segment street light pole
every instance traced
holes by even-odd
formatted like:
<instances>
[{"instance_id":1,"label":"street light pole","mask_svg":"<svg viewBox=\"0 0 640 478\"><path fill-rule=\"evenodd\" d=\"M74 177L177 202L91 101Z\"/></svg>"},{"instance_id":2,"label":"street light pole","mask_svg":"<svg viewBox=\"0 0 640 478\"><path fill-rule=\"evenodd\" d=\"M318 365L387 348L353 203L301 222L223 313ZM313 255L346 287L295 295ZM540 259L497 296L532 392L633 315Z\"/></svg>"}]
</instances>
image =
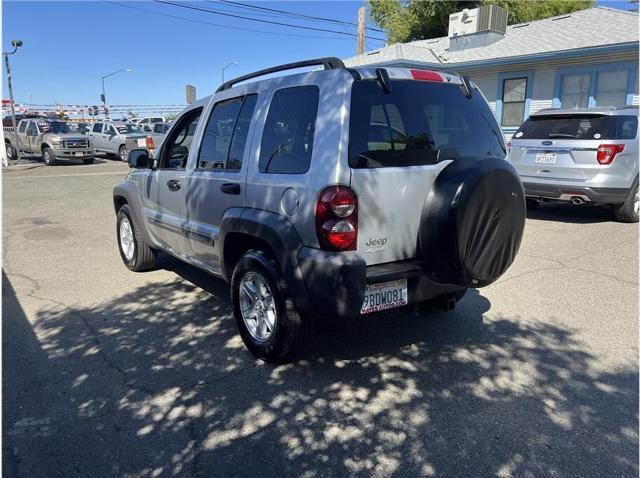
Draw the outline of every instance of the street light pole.
<instances>
[{"instance_id":1,"label":"street light pole","mask_svg":"<svg viewBox=\"0 0 640 478\"><path fill-rule=\"evenodd\" d=\"M237 65L239 64L235 61L234 61L232 62L231 62L224 67L223 67L221 71L222 75L222 83L226 82L225 81L224 73L226 69L233 65Z\"/></svg>"},{"instance_id":2,"label":"street light pole","mask_svg":"<svg viewBox=\"0 0 640 478\"><path fill-rule=\"evenodd\" d=\"M22 46L23 42L20 40L13 40L11 43L14 48L12 52L3 52L5 59L5 64L7 73L8 91L9 89L11 111L15 142L16 146L16 159L19 160L20 158L20 143L16 119L11 77L11 73L9 61L9 55L15 54L18 48Z\"/></svg>"},{"instance_id":3,"label":"street light pole","mask_svg":"<svg viewBox=\"0 0 640 478\"><path fill-rule=\"evenodd\" d=\"M103 110L105 117L105 119L109 119L109 117L106 103L106 99L105 84L104 80L109 77L122 72L128 72L133 71L129 68L125 69L121 69L104 76L101 77L102 85L102 93L101 97L103 105Z\"/></svg>"}]
</instances>

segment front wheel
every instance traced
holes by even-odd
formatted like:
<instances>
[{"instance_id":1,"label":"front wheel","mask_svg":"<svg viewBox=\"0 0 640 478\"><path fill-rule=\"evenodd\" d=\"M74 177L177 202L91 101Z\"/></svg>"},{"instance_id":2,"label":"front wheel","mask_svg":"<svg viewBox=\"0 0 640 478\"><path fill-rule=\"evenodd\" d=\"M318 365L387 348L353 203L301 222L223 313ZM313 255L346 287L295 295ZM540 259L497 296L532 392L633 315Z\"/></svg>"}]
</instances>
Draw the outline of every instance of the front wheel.
<instances>
[{"instance_id":1,"label":"front wheel","mask_svg":"<svg viewBox=\"0 0 640 478\"><path fill-rule=\"evenodd\" d=\"M125 162L129 161L128 160L128 151L125 145L121 145L123 146L120 146L119 151L120 159Z\"/></svg>"},{"instance_id":2,"label":"front wheel","mask_svg":"<svg viewBox=\"0 0 640 478\"><path fill-rule=\"evenodd\" d=\"M310 321L301 319L287 290L286 282L276 261L261 250L250 250L242 256L236 265L231 282L231 298L236 322L242 339L248 349L257 357L266 362L279 363L289 360L305 341Z\"/></svg>"},{"instance_id":3,"label":"front wheel","mask_svg":"<svg viewBox=\"0 0 640 478\"><path fill-rule=\"evenodd\" d=\"M638 179L637 177L624 203L615 207L615 215L618 220L622 222L635 223L639 222L640 204L640 193Z\"/></svg>"},{"instance_id":4,"label":"front wheel","mask_svg":"<svg viewBox=\"0 0 640 478\"><path fill-rule=\"evenodd\" d=\"M50 147L45 147L43 150L42 155L45 165L50 166L54 165L56 161L53 152Z\"/></svg>"},{"instance_id":5,"label":"front wheel","mask_svg":"<svg viewBox=\"0 0 640 478\"><path fill-rule=\"evenodd\" d=\"M9 143L5 143L5 148L8 161L12 161L16 159L17 157L16 149L13 145Z\"/></svg>"},{"instance_id":6,"label":"front wheel","mask_svg":"<svg viewBox=\"0 0 640 478\"><path fill-rule=\"evenodd\" d=\"M155 268L156 262L157 252L146 244L136 224L134 223L129 206L125 204L120 209L117 216L117 237L120 255L126 267L130 270L136 272L146 271Z\"/></svg>"}]
</instances>

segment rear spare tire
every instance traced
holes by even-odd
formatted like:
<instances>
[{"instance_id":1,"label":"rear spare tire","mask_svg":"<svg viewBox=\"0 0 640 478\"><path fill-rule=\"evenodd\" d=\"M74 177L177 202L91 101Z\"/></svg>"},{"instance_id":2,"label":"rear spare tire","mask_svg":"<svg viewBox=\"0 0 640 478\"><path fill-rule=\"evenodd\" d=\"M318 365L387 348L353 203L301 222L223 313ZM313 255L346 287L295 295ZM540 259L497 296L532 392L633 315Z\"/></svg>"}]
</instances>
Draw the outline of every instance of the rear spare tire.
<instances>
[{"instance_id":1,"label":"rear spare tire","mask_svg":"<svg viewBox=\"0 0 640 478\"><path fill-rule=\"evenodd\" d=\"M426 198L423 208L419 233L419 242L427 273L436 282L454 284L465 287L483 287L495 281L506 271L513 261L519 248L523 234L526 212L524 191L516 172L507 161L495 158L466 158L453 161L440 172Z\"/></svg>"}]
</instances>

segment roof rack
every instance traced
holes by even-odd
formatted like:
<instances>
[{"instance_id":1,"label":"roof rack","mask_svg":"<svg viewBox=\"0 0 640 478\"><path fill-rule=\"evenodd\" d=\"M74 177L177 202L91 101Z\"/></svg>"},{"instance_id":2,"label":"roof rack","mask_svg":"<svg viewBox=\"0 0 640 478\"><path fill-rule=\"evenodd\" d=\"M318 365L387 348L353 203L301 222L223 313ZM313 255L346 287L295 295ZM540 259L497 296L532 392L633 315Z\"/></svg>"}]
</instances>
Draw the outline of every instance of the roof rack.
<instances>
[{"instance_id":1,"label":"roof rack","mask_svg":"<svg viewBox=\"0 0 640 478\"><path fill-rule=\"evenodd\" d=\"M229 89L236 84L243 81L257 77L266 75L277 72L304 67L322 65L325 70L336 69L346 69L345 65L339 58L333 57L326 57L322 58L314 59L285 64L261 70L235 78L224 83L215 91L218 92Z\"/></svg>"}]
</instances>

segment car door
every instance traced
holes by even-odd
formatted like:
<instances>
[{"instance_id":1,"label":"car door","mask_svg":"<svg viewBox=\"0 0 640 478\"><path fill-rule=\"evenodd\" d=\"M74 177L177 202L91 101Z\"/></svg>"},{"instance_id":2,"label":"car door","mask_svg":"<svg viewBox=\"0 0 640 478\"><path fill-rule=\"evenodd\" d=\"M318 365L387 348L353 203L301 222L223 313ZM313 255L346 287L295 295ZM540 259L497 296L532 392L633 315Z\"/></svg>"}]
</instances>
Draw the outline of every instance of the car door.
<instances>
[{"instance_id":1,"label":"car door","mask_svg":"<svg viewBox=\"0 0 640 478\"><path fill-rule=\"evenodd\" d=\"M28 138L26 132L29 122L30 121L21 121L16 132L20 145L20 149L26 151L28 150Z\"/></svg>"},{"instance_id":2,"label":"car door","mask_svg":"<svg viewBox=\"0 0 640 478\"><path fill-rule=\"evenodd\" d=\"M118 153L120 145L124 143L124 137L121 137L119 133L113 124L105 124L104 130L103 139L105 143L105 148L108 152L113 153Z\"/></svg>"},{"instance_id":3,"label":"car door","mask_svg":"<svg viewBox=\"0 0 640 478\"><path fill-rule=\"evenodd\" d=\"M214 270L219 271L221 266L220 255L219 231L224 212L232 208L245 206L245 183L247 163L244 159L248 139L252 133L252 120L258 95L253 94L220 101L214 104L205 127L195 167L189 171L187 183L186 204L188 215L188 231L191 247L197 259Z\"/></svg>"},{"instance_id":4,"label":"car door","mask_svg":"<svg viewBox=\"0 0 640 478\"><path fill-rule=\"evenodd\" d=\"M104 151L105 147L102 133L103 127L103 123L98 122L93 125L90 136L93 145L97 150Z\"/></svg>"},{"instance_id":5,"label":"car door","mask_svg":"<svg viewBox=\"0 0 640 478\"><path fill-rule=\"evenodd\" d=\"M26 129L26 140L24 146L21 146L27 151L33 153L39 152L39 148L36 148L37 139L38 135L38 130L37 125L35 121L30 121Z\"/></svg>"},{"instance_id":6,"label":"car door","mask_svg":"<svg viewBox=\"0 0 640 478\"><path fill-rule=\"evenodd\" d=\"M150 196L150 207L146 211L149 227L155 238L172 252L185 256L192 256L186 230L186 224L187 220L185 203L186 177L186 166L189 156L193 154L192 144L196 128L202 111L202 106L185 112L159 152L156 160L155 169L151 172L149 180Z\"/></svg>"}]
</instances>

